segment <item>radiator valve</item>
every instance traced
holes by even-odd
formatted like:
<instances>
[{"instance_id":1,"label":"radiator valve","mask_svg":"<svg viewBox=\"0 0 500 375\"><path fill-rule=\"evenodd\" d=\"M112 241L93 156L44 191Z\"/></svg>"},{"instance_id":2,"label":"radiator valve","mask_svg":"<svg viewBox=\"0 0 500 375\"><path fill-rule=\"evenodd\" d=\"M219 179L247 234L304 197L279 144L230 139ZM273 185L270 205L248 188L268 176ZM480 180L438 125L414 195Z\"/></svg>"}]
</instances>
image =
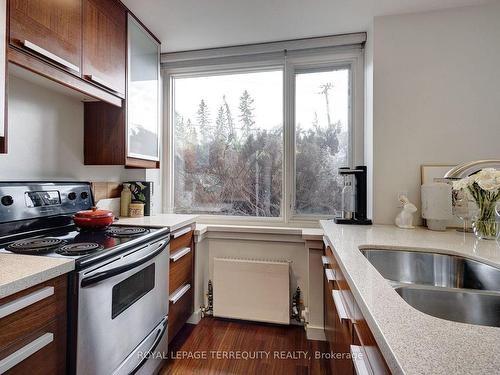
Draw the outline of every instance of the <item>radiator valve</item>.
<instances>
[{"instance_id":1,"label":"radiator valve","mask_svg":"<svg viewBox=\"0 0 500 375\"><path fill-rule=\"evenodd\" d=\"M302 308L301 293L300 287L297 287L292 299L292 305L291 318L296 320L297 322L301 322L301 312Z\"/></svg>"},{"instance_id":2,"label":"radiator valve","mask_svg":"<svg viewBox=\"0 0 500 375\"><path fill-rule=\"evenodd\" d=\"M208 282L208 286L206 295L207 299L207 306L201 306L201 309L202 317L208 316L212 316L213 314L213 287L212 282L210 279Z\"/></svg>"}]
</instances>

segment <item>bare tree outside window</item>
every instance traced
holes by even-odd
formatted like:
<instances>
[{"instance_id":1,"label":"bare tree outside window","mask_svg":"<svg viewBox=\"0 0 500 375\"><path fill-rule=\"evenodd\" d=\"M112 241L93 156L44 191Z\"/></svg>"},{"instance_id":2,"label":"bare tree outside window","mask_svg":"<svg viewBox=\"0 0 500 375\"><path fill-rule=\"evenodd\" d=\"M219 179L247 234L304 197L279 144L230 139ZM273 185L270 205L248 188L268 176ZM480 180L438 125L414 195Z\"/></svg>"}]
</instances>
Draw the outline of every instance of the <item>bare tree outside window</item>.
<instances>
[{"instance_id":1,"label":"bare tree outside window","mask_svg":"<svg viewBox=\"0 0 500 375\"><path fill-rule=\"evenodd\" d=\"M174 110L174 202L176 213L188 213L264 217L280 217L282 204L284 134L283 129L283 70L273 70L245 73L235 73L173 78ZM338 167L347 165L349 130L349 69L296 73L295 97L295 127L296 133L295 156L295 198L294 212L299 215L308 214L332 215L340 205L340 185L337 174Z\"/></svg>"},{"instance_id":2,"label":"bare tree outside window","mask_svg":"<svg viewBox=\"0 0 500 375\"><path fill-rule=\"evenodd\" d=\"M220 75L186 78L176 78L174 86L175 107L174 154L174 184L175 212L244 216L279 217L281 213L283 134L283 126L282 71L274 71Z\"/></svg>"}]
</instances>

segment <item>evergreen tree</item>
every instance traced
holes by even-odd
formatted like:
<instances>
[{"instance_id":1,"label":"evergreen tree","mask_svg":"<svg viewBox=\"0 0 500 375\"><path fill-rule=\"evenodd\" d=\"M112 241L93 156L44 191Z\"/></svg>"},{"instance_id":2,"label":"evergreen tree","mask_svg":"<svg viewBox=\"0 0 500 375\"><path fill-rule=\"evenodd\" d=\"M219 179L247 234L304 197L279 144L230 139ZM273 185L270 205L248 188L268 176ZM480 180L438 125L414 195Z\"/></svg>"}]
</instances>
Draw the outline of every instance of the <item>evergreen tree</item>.
<instances>
[{"instance_id":1,"label":"evergreen tree","mask_svg":"<svg viewBox=\"0 0 500 375\"><path fill-rule=\"evenodd\" d=\"M319 119L316 111L315 110L313 118L312 125L315 130L318 129L319 125Z\"/></svg>"},{"instance_id":2,"label":"evergreen tree","mask_svg":"<svg viewBox=\"0 0 500 375\"><path fill-rule=\"evenodd\" d=\"M175 110L174 119L174 120L176 139L183 139L185 135L185 129L184 118L176 111Z\"/></svg>"},{"instance_id":3,"label":"evergreen tree","mask_svg":"<svg viewBox=\"0 0 500 375\"><path fill-rule=\"evenodd\" d=\"M196 129L191 120L192 119L188 119L186 122L185 127L185 133L186 141L192 145L196 145L197 143L197 134Z\"/></svg>"},{"instance_id":4,"label":"evergreen tree","mask_svg":"<svg viewBox=\"0 0 500 375\"><path fill-rule=\"evenodd\" d=\"M207 105L203 99L200 102L199 107L197 113L197 118L198 124L202 138L203 141L206 142L210 139L210 125L211 123L209 110Z\"/></svg>"},{"instance_id":5,"label":"evergreen tree","mask_svg":"<svg viewBox=\"0 0 500 375\"><path fill-rule=\"evenodd\" d=\"M227 139L228 143L232 143L235 139L235 133L234 122L229 105L228 105L225 95L223 97L223 102L224 112L227 129Z\"/></svg>"},{"instance_id":6,"label":"evergreen tree","mask_svg":"<svg viewBox=\"0 0 500 375\"><path fill-rule=\"evenodd\" d=\"M242 124L243 134L245 138L249 135L255 123L254 118L253 112L254 108L253 106L254 100L250 95L246 89L244 91L240 98L239 111L240 109L240 115L239 117Z\"/></svg>"},{"instance_id":7,"label":"evergreen tree","mask_svg":"<svg viewBox=\"0 0 500 375\"><path fill-rule=\"evenodd\" d=\"M226 132L227 128L226 123L226 119L224 107L222 104L219 108L216 119L215 125L216 125L215 129L216 135L215 133L215 138L219 140L222 140L226 138Z\"/></svg>"}]
</instances>

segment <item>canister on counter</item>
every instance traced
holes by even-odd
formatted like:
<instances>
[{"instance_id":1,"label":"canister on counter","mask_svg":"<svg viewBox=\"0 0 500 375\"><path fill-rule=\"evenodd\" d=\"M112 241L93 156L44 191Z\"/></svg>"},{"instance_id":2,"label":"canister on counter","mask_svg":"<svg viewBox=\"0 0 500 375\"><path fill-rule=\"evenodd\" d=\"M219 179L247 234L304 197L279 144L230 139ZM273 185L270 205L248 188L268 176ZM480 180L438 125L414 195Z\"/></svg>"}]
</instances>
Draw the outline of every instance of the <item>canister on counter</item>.
<instances>
[{"instance_id":1,"label":"canister on counter","mask_svg":"<svg viewBox=\"0 0 500 375\"><path fill-rule=\"evenodd\" d=\"M128 216L131 217L143 217L144 215L144 203L136 201L134 201L130 203L128 212Z\"/></svg>"}]
</instances>

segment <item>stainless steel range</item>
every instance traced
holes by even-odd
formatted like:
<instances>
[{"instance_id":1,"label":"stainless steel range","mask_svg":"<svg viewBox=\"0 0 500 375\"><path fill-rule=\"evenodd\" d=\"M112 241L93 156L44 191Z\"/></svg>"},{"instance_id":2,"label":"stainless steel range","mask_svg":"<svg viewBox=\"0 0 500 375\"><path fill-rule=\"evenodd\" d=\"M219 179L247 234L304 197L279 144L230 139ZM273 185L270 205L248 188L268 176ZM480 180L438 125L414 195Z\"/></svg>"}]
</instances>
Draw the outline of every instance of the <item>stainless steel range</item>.
<instances>
[{"instance_id":1,"label":"stainless steel range","mask_svg":"<svg viewBox=\"0 0 500 375\"><path fill-rule=\"evenodd\" d=\"M80 230L73 225L71 217L77 211L91 209L93 201L89 183L71 182L50 183L46 182L2 182L0 186L0 251L42 256L74 258L76 271L69 276L69 308L68 373L80 375L138 374L154 374L161 367L161 359L167 352L168 301L167 297L169 261L168 257L169 229L113 225L104 230Z\"/></svg>"}]
</instances>

